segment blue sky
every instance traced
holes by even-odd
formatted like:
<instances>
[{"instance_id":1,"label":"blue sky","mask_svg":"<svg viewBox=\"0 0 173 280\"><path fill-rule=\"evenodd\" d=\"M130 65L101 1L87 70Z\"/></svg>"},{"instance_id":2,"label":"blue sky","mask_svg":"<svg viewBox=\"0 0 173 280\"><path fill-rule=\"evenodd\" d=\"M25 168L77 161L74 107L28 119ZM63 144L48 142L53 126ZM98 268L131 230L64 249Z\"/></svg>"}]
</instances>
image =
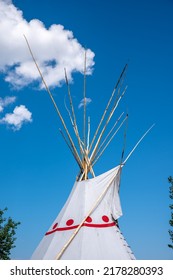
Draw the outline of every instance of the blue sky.
<instances>
[{"instance_id":1,"label":"blue sky","mask_svg":"<svg viewBox=\"0 0 173 280\"><path fill-rule=\"evenodd\" d=\"M32 253L66 201L78 171L78 167L59 132L60 122L47 93L41 87L37 73L31 60L23 35L25 33L31 44L55 99L66 121L70 125L64 105L64 98L67 99L67 89L64 82L64 64L67 69L75 108L81 133L82 131L82 108L77 108L83 97L83 59L82 55L84 48L88 49L88 72L86 88L86 96L92 100L87 107L87 113L91 118L91 137L92 137L110 95L121 71L125 64L129 64L125 82L129 87L115 114L115 120L122 111L129 113L125 155L127 155L144 132L155 122L155 126L133 154L123 169L120 192L123 211L124 215L120 220L121 229L137 259L173 259L173 253L167 246L169 239L168 231L169 227L170 212L169 185L167 180L168 176L173 175L173 151L172 146L173 140L172 117L173 91L172 76L173 54L173 20L172 16L173 2L169 0L149 1L115 1L111 0L107 1L69 1L37 1L29 0L12 2L0 0L0 52L0 145L1 149L0 170L0 208L8 207L8 214L21 223L17 231L16 247L11 254L13 259L29 259ZM95 173L99 174L112 168L119 163L123 144L123 128L105 152L103 156L95 167Z\"/></svg>"}]
</instances>

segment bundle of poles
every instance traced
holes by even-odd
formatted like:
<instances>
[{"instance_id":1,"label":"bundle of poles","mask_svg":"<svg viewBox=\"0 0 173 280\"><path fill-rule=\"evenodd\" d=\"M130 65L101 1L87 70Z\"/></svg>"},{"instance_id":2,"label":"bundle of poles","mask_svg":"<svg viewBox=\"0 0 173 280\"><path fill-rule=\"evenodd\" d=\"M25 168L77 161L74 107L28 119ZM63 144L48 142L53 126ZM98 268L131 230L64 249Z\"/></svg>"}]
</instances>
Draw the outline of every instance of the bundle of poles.
<instances>
[{"instance_id":1,"label":"bundle of poles","mask_svg":"<svg viewBox=\"0 0 173 280\"><path fill-rule=\"evenodd\" d=\"M59 117L65 132L65 134L60 128L59 130L77 163L80 169L79 175L77 177L77 181L85 180L88 179L88 175L90 172L92 176L95 177L93 167L100 158L119 130L122 126L128 119L128 113L123 118L124 112L120 114L120 115L108 133L105 135L106 130L117 108L127 89L127 85L123 90L122 88L128 65L128 64L125 65L120 75L109 99L105 109L95 132L92 140L90 144L90 117L87 118L86 109L86 77L87 52L85 49L84 58L84 68L83 72L84 74L83 97L83 133L82 137L80 136L74 107L69 83L67 75L66 69L64 69L68 95L70 106L70 110L68 110L69 118L74 131L74 134L78 144L78 148L76 147L74 139L72 139L64 119L45 80L33 53L29 43L25 35L24 35L28 48L37 69L39 73L40 77L51 100ZM125 163L135 149L145 136L151 129L154 126L152 125L145 133L137 143L128 156L125 161L121 162L121 164L125 164Z\"/></svg>"}]
</instances>

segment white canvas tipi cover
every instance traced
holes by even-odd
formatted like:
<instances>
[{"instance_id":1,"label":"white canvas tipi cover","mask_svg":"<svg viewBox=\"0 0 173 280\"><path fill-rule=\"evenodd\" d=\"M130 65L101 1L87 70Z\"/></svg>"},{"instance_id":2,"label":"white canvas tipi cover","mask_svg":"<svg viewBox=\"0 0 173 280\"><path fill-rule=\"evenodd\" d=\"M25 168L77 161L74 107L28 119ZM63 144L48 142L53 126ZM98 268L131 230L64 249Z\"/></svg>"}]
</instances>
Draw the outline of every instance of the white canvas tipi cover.
<instances>
[{"instance_id":1,"label":"white canvas tipi cover","mask_svg":"<svg viewBox=\"0 0 173 280\"><path fill-rule=\"evenodd\" d=\"M116 221L122 214L119 196L120 165L119 166L103 174L92 179L85 180L75 183L70 195L65 205L57 217L52 225L46 233L39 245L33 254L31 259L48 259L53 260L57 259L76 260L99 260L103 259L108 260L112 259L122 260L135 259L135 258L117 225ZM77 231L75 235L73 233ZM79 230L79 225L81 226Z\"/></svg>"}]
</instances>

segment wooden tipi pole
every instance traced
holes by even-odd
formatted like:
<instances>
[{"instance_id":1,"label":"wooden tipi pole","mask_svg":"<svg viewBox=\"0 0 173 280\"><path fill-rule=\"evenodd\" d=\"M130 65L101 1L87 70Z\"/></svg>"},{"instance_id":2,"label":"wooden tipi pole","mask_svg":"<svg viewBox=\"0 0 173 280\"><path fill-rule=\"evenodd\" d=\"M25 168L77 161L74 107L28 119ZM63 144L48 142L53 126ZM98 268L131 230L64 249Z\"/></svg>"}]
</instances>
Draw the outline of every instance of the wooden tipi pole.
<instances>
[{"instance_id":1,"label":"wooden tipi pole","mask_svg":"<svg viewBox=\"0 0 173 280\"><path fill-rule=\"evenodd\" d=\"M122 79L125 74L126 70L128 66L128 64L126 64L123 69L115 86L112 93L110 98L108 102L105 110L102 116L98 126L95 133L89 148L89 152L91 151L93 144L96 138L98 133L103 121L108 110L112 100L119 85Z\"/></svg>"},{"instance_id":2,"label":"wooden tipi pole","mask_svg":"<svg viewBox=\"0 0 173 280\"><path fill-rule=\"evenodd\" d=\"M69 132L67 128L64 120L54 99L45 81L41 71L37 63L30 46L28 41L25 35L24 36L24 37L26 41L27 45L33 60L39 73L43 83L52 101L58 115L61 121L66 132L72 147L73 148L77 158L77 161L81 168L82 170L82 162L79 156L76 148L71 137Z\"/></svg>"}]
</instances>

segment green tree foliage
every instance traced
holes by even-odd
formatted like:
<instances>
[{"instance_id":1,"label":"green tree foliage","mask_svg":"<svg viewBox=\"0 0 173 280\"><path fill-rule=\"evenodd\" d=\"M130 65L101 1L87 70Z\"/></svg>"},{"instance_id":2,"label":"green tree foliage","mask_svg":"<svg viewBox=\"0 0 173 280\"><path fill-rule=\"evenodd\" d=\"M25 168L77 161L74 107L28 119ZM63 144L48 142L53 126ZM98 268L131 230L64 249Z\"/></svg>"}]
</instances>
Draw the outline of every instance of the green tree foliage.
<instances>
[{"instance_id":1,"label":"green tree foliage","mask_svg":"<svg viewBox=\"0 0 173 280\"><path fill-rule=\"evenodd\" d=\"M15 231L20 223L21 222L16 222L12 220L13 219L9 217L8 219L4 217L4 214L6 210L7 212L7 208L6 208L2 210L0 208L0 260L8 260L10 259L11 249L17 246L14 245L16 239L15 236L16 232Z\"/></svg>"},{"instance_id":2,"label":"green tree foliage","mask_svg":"<svg viewBox=\"0 0 173 280\"><path fill-rule=\"evenodd\" d=\"M170 199L172 199L173 201L173 177L170 176L168 179L168 181L170 184L169 191L169 195ZM169 206L171 210L171 219L169 221L170 226L173 227L173 210L172 212L173 208L173 204L169 204L171 205ZM169 230L170 239L172 244L168 244L169 247L173 249L173 230Z\"/></svg>"}]
</instances>

